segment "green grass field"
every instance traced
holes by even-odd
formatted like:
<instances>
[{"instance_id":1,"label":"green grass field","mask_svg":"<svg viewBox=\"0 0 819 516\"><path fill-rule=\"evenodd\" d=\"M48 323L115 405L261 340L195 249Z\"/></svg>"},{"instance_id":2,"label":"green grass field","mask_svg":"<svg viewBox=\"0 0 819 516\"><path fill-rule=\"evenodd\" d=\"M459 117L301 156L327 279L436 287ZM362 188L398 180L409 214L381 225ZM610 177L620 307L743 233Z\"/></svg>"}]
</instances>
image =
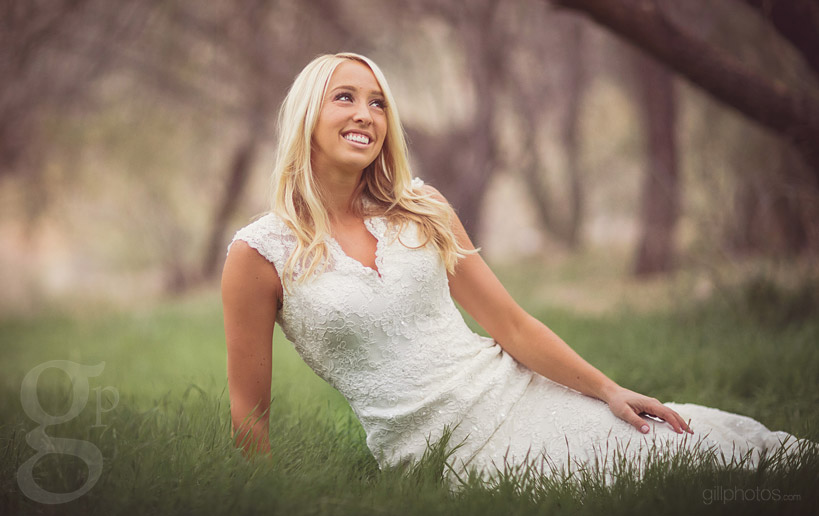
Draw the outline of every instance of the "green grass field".
<instances>
[{"instance_id":1,"label":"green grass field","mask_svg":"<svg viewBox=\"0 0 819 516\"><path fill-rule=\"evenodd\" d=\"M592 477L570 482L522 474L505 476L494 485L469 485L454 493L441 481L442 453L433 447L428 458L412 469L380 471L366 447L363 432L343 398L311 373L278 331L275 336L271 430L272 460L246 460L230 443L223 328L218 293L212 292L143 309L126 311L101 310L95 315L71 316L58 314L0 320L3 359L0 365L0 514L601 514L680 514L703 513L770 514L817 514L818 508L819 456L807 451L789 464L771 460L756 470L711 467L685 457L655 463L642 481L625 474L612 486ZM752 416L768 426L819 442L819 319L814 309L789 310L806 304L784 296L759 308L742 293L700 306L677 308L669 312L584 316L539 306L529 307L587 359L624 386L670 401L699 403ZM64 359L86 365L105 364L100 375L89 378L88 403L76 418L47 428L48 436L93 442L103 454L102 473L89 492L70 502L55 505L39 503L22 494L18 471L35 453L25 437L39 425L23 411L21 399L35 397L47 414L66 414L72 402L72 382L59 369L45 369L35 390L22 388L23 377L42 362ZM68 493L83 485L89 470L83 460L67 454L49 454L37 463L31 476L45 491Z\"/></svg>"}]
</instances>

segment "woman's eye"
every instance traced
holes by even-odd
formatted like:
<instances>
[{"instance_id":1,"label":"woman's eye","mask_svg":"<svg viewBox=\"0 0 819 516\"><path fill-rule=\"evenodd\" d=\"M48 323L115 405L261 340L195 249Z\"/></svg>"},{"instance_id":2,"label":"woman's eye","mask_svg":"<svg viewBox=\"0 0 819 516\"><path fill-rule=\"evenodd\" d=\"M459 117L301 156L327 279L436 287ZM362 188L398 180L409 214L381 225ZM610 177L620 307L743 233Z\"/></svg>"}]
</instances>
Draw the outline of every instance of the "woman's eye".
<instances>
[{"instance_id":1,"label":"woman's eye","mask_svg":"<svg viewBox=\"0 0 819 516\"><path fill-rule=\"evenodd\" d=\"M352 101L352 95L348 93L340 93L335 96L335 100Z\"/></svg>"},{"instance_id":2,"label":"woman's eye","mask_svg":"<svg viewBox=\"0 0 819 516\"><path fill-rule=\"evenodd\" d=\"M380 109L385 109L386 107L386 102L382 99L376 99L370 102L372 103L370 104Z\"/></svg>"}]
</instances>

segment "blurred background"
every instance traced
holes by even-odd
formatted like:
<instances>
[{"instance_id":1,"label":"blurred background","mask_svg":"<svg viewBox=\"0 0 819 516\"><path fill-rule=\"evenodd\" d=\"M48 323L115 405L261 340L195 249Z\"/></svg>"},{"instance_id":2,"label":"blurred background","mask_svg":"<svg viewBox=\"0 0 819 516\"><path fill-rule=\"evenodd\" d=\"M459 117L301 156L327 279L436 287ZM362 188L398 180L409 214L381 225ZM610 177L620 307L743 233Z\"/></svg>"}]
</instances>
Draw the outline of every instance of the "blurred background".
<instances>
[{"instance_id":1,"label":"blurred background","mask_svg":"<svg viewBox=\"0 0 819 516\"><path fill-rule=\"evenodd\" d=\"M28 440L39 423L21 404L34 399L48 415L66 414L79 401L83 412L69 422L49 426L48 434L87 441L102 450L106 468L98 488L59 510L61 514L162 512L271 513L443 513L492 507L482 494L463 505L460 498L420 496L415 479L393 486L390 475L380 475L353 412L341 395L311 372L279 330L274 334L271 420L273 468L248 467L231 444L224 330L219 285L226 249L234 232L268 209L269 179L275 153L277 108L297 73L317 54L352 50L375 59L389 79L407 133L414 173L445 193L490 265L520 304L619 384L666 401L698 403L748 415L775 429L819 440L819 0L0 0L0 513L52 513L20 490L21 465L43 449ZM702 511L695 489L726 484L723 473L677 474L636 493L592 486L583 508L627 511L658 500ZM729 486L775 486L804 497L806 505L787 505L797 513L814 501L815 462L806 461L792 478L769 467L730 478ZM78 490L91 470L75 456L52 452L37 464L37 484L57 494ZM85 401L80 396L78 379L52 364L33 385L22 380L57 359L105 370L86 382ZM561 486L554 507L574 507ZM501 490L499 513L509 513L509 495Z\"/></svg>"},{"instance_id":2,"label":"blurred background","mask_svg":"<svg viewBox=\"0 0 819 516\"><path fill-rule=\"evenodd\" d=\"M4 0L0 7L0 312L7 315L93 306L130 306L188 294L217 296L221 268L232 233L268 208L268 178L275 154L276 110L295 75L316 54L351 50L373 58L388 76L408 135L414 172L447 195L489 262L516 288L529 288L537 300L592 313L625 306L654 308L681 295L706 298L724 284L759 277L794 286L816 283L819 221L819 3L815 0L558 1L226 0Z\"/></svg>"}]
</instances>

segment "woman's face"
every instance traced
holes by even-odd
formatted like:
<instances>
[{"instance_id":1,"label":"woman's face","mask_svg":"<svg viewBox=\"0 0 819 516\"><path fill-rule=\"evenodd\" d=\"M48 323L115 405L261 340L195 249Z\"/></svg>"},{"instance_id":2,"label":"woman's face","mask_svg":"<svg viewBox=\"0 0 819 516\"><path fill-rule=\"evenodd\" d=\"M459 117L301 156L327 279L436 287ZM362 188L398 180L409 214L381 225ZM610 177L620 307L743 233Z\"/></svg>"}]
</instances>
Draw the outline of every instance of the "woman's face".
<instances>
[{"instance_id":1,"label":"woman's face","mask_svg":"<svg viewBox=\"0 0 819 516\"><path fill-rule=\"evenodd\" d=\"M315 172L321 175L330 174L358 174L375 160L382 148L387 132L387 124L385 99L378 83L370 68L357 61L346 60L337 66L329 81L326 94L312 138L312 165Z\"/></svg>"}]
</instances>

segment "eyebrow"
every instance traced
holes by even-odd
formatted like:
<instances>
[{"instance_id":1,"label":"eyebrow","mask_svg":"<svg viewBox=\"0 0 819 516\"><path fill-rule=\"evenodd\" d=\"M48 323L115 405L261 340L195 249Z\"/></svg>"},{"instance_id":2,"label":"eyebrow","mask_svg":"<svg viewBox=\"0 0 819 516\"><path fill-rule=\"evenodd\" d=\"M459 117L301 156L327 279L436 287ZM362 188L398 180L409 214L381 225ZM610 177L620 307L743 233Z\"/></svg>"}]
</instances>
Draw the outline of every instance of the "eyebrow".
<instances>
[{"instance_id":1,"label":"eyebrow","mask_svg":"<svg viewBox=\"0 0 819 516\"><path fill-rule=\"evenodd\" d=\"M359 88L349 85L339 85L331 90L331 93L341 89L344 89L354 91L359 91ZM383 91L379 90L370 90L369 95L372 96L384 97Z\"/></svg>"}]
</instances>

